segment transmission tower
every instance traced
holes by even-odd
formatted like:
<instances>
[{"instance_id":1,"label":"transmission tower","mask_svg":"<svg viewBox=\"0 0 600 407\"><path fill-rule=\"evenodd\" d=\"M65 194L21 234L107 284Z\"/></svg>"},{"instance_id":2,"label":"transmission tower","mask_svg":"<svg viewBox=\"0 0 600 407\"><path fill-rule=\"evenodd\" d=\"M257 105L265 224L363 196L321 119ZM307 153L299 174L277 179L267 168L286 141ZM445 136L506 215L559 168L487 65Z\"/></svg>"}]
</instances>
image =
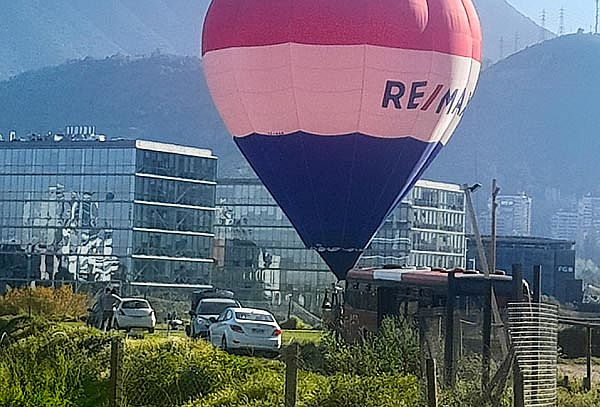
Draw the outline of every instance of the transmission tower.
<instances>
[{"instance_id":1,"label":"transmission tower","mask_svg":"<svg viewBox=\"0 0 600 407\"><path fill-rule=\"evenodd\" d=\"M596 0L596 11L595 30L595 34L598 34L599 26L600 5L600 0Z\"/></svg>"},{"instance_id":2,"label":"transmission tower","mask_svg":"<svg viewBox=\"0 0 600 407\"><path fill-rule=\"evenodd\" d=\"M503 37L500 37L500 59L503 59L504 55L504 41Z\"/></svg>"},{"instance_id":3,"label":"transmission tower","mask_svg":"<svg viewBox=\"0 0 600 407\"><path fill-rule=\"evenodd\" d=\"M514 51L515 53L519 51L520 49L520 36L519 32L515 32L514 45Z\"/></svg>"},{"instance_id":4,"label":"transmission tower","mask_svg":"<svg viewBox=\"0 0 600 407\"><path fill-rule=\"evenodd\" d=\"M563 35L565 31L565 11L564 7L561 7L559 16L559 35Z\"/></svg>"},{"instance_id":5,"label":"transmission tower","mask_svg":"<svg viewBox=\"0 0 600 407\"><path fill-rule=\"evenodd\" d=\"M543 9L541 13L541 17L540 36L540 41L545 41L546 39L546 20L547 14L545 9Z\"/></svg>"}]
</instances>

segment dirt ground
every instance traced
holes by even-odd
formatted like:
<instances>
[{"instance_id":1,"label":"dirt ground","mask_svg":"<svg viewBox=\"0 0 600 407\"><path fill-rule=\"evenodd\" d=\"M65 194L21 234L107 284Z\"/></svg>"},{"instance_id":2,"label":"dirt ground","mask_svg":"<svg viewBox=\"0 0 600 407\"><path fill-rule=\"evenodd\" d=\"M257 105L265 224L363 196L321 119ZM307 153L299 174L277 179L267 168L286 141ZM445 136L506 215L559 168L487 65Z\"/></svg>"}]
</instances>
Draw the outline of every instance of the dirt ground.
<instances>
[{"instance_id":1,"label":"dirt ground","mask_svg":"<svg viewBox=\"0 0 600 407\"><path fill-rule=\"evenodd\" d=\"M576 379L583 379L586 375L586 362L584 358L579 359L569 360L560 359L558 364L559 378L561 378L566 375L569 376L570 380ZM592 361L592 383L600 383L600 360L595 357Z\"/></svg>"}]
</instances>

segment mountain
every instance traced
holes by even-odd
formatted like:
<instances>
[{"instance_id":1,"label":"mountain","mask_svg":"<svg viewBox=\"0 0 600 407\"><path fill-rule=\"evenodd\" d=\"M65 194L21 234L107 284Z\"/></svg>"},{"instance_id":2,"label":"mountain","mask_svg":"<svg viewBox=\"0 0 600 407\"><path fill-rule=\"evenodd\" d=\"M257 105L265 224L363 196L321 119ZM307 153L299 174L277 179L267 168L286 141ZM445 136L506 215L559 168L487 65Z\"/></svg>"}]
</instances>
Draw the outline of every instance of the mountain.
<instances>
[{"instance_id":1,"label":"mountain","mask_svg":"<svg viewBox=\"0 0 600 407\"><path fill-rule=\"evenodd\" d=\"M78 0L74 1L52 0L24 0L20 1L6 1L2 3L0 34L0 80L22 72L63 63L68 60L89 57L101 58L117 54L132 55L149 54L158 49L163 53L189 56L199 56L202 22L211 0ZM500 59L500 38L504 39L504 56L513 52L516 32L520 37L518 49L537 42L540 36L540 28L503 0L475 0L481 17L484 31L484 54L491 62Z\"/></svg>"},{"instance_id":2,"label":"mountain","mask_svg":"<svg viewBox=\"0 0 600 407\"><path fill-rule=\"evenodd\" d=\"M99 131L111 137L139 138L211 148L222 158L224 163L235 163L242 161L210 98L199 59L192 57L185 57L156 54L149 57L132 57L116 56L98 60L89 58L22 74L0 84L0 133L7 134L11 130L16 130L19 136L23 137L30 133L62 132L67 124L95 124Z\"/></svg>"},{"instance_id":3,"label":"mountain","mask_svg":"<svg viewBox=\"0 0 600 407\"><path fill-rule=\"evenodd\" d=\"M200 49L201 23L211 0L78 0L74 1L52 0L25 0L21 1L7 1L2 3L0 34L0 78L6 78L24 71L63 63L70 59L80 59L86 57L104 57L120 53L128 55L148 54L158 49L165 53L184 55L198 55Z\"/></svg>"},{"instance_id":4,"label":"mountain","mask_svg":"<svg viewBox=\"0 0 600 407\"><path fill-rule=\"evenodd\" d=\"M495 62L528 46L534 44L543 40L553 38L555 35L549 31L542 28L529 18L522 14L505 0L473 0L479 14L482 25L484 41L484 59Z\"/></svg>"},{"instance_id":5,"label":"mountain","mask_svg":"<svg viewBox=\"0 0 600 407\"><path fill-rule=\"evenodd\" d=\"M492 178L497 177L504 193L526 192L533 197L534 231L539 234L548 233L549 220L554 210L567 206L574 197L589 193L600 193L600 185L597 181L600 173L600 137L596 133L600 127L600 108L598 102L600 91L600 36L589 34L573 34L540 43L505 59L483 72L476 94L459 127L451 141L425 176L459 182L475 181L490 184ZM488 198L483 191L476 194L482 206Z\"/></svg>"}]
</instances>

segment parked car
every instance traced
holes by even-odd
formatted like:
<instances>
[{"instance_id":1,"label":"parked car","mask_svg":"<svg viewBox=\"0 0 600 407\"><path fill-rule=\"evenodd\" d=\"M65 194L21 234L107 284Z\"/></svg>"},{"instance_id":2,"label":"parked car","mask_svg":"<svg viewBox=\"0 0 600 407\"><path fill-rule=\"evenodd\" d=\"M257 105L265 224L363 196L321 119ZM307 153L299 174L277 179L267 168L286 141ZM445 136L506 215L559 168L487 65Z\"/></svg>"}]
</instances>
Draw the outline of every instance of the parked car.
<instances>
[{"instance_id":1,"label":"parked car","mask_svg":"<svg viewBox=\"0 0 600 407\"><path fill-rule=\"evenodd\" d=\"M188 335L193 338L208 338L209 332L209 326L216 321L220 314L226 309L232 307L241 307L241 304L236 300L232 298L203 298L198 301L195 310L190 312L191 321Z\"/></svg>"},{"instance_id":2,"label":"parked car","mask_svg":"<svg viewBox=\"0 0 600 407\"><path fill-rule=\"evenodd\" d=\"M245 308L228 308L221 313L216 321L209 328L209 337L212 344L225 350L246 349L254 351L259 351L278 352L281 347L281 340L282 330L273 315L267 311L257 309Z\"/></svg>"},{"instance_id":3,"label":"parked car","mask_svg":"<svg viewBox=\"0 0 600 407\"><path fill-rule=\"evenodd\" d=\"M149 333L153 333L156 325L156 319L155 312L152 308L147 300L136 298L122 298L117 305L115 311L113 325L116 329L130 330L136 328L147 329Z\"/></svg>"}]
</instances>

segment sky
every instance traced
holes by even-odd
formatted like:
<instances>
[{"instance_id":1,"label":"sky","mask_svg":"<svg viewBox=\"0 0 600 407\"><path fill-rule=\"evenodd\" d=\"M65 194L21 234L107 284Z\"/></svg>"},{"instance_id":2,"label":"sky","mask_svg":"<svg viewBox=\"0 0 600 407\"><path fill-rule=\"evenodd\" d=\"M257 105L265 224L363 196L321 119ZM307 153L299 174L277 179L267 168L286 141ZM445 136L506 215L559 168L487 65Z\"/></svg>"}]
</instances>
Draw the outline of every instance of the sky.
<instances>
[{"instance_id":1,"label":"sky","mask_svg":"<svg viewBox=\"0 0 600 407\"><path fill-rule=\"evenodd\" d=\"M563 6L565 10L565 32L575 32L579 27L583 28L587 31L595 25L595 0L508 0L513 6L539 24L541 21L542 10L546 10L547 15L546 20L546 28L556 33L559 33L560 10Z\"/></svg>"}]
</instances>

